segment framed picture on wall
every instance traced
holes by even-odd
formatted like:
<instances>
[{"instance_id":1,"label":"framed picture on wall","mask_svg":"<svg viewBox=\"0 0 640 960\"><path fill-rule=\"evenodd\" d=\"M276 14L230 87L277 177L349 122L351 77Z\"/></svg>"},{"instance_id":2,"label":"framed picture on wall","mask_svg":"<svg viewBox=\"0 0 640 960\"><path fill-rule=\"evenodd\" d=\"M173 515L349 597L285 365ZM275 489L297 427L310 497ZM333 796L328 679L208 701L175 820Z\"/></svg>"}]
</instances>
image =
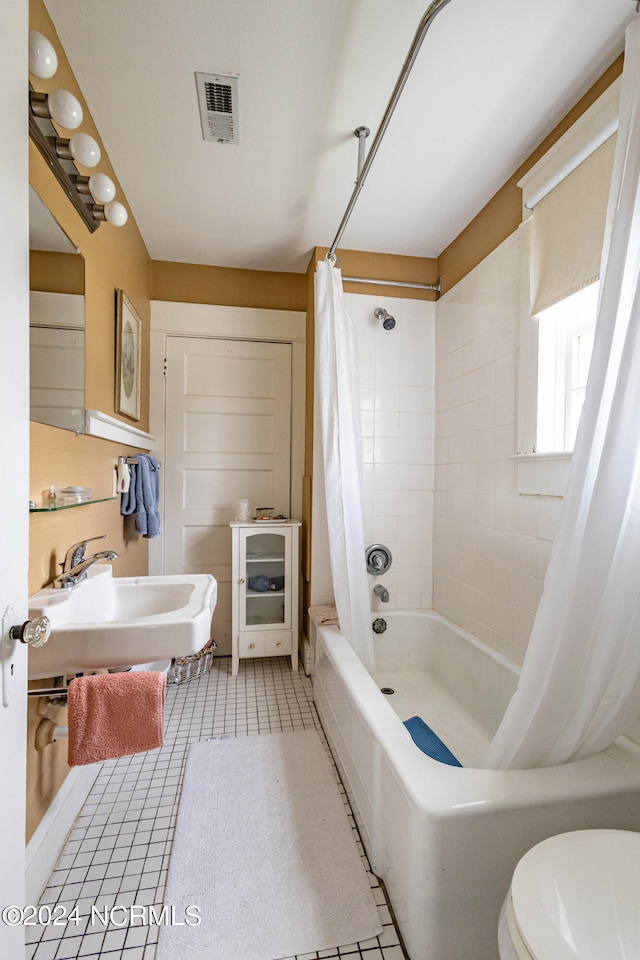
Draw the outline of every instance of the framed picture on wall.
<instances>
[{"instance_id":1,"label":"framed picture on wall","mask_svg":"<svg viewBox=\"0 0 640 960\"><path fill-rule=\"evenodd\" d=\"M122 289L117 289L116 294L116 372L115 411L135 421L140 420L140 376L141 356L142 322L130 301Z\"/></svg>"}]
</instances>

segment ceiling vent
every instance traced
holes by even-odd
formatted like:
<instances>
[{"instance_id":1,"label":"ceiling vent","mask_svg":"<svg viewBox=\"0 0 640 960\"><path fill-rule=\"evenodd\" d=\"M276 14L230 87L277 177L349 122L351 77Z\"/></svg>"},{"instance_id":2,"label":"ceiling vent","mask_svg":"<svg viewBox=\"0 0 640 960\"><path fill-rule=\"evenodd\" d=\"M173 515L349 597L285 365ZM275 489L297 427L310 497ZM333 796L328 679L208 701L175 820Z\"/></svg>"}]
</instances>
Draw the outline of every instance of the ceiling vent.
<instances>
[{"instance_id":1,"label":"ceiling vent","mask_svg":"<svg viewBox=\"0 0 640 960\"><path fill-rule=\"evenodd\" d=\"M239 144L238 99L238 78L229 76L196 72L196 78L203 136L205 141Z\"/></svg>"}]
</instances>

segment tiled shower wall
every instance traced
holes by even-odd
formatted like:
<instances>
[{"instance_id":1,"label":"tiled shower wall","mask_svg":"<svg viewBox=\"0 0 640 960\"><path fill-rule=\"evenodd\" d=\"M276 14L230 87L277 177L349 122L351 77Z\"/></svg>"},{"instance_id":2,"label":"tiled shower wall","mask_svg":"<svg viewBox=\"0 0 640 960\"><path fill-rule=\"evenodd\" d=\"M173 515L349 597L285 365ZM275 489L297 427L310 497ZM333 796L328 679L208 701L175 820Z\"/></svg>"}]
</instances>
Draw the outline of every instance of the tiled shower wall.
<instances>
[{"instance_id":1,"label":"tiled shower wall","mask_svg":"<svg viewBox=\"0 0 640 960\"><path fill-rule=\"evenodd\" d=\"M392 552L393 562L390 572L379 578L369 577L371 589L379 581L389 590L390 600L385 604L372 595L372 609L432 608L432 542L433 520L435 396L434 346L435 304L418 300L346 294L346 307L358 329L363 445L363 466L365 544L383 542ZM316 396L314 434L314 495L313 499L312 604L325 603L333 600L324 500L323 473L318 401ZM380 305L396 318L396 328L387 332L373 315Z\"/></svg>"},{"instance_id":2,"label":"tiled shower wall","mask_svg":"<svg viewBox=\"0 0 640 960\"><path fill-rule=\"evenodd\" d=\"M372 609L427 609L431 607L518 663L522 663L541 592L562 499L518 495L516 479L518 372L518 335L521 289L520 236L517 231L436 303L347 294L345 303L358 328L363 435L365 542L384 542L395 558L390 573L379 579L391 592L388 606L372 596ZM316 401L314 469L312 603L326 603L333 599L327 538L318 406ZM383 306L398 320L394 331L385 331L372 314L377 306Z\"/></svg>"},{"instance_id":3,"label":"tiled shower wall","mask_svg":"<svg viewBox=\"0 0 640 960\"><path fill-rule=\"evenodd\" d=\"M517 449L518 328L520 312L520 237L516 232L438 302L436 333L436 459L434 544L434 609L521 664L538 604L561 503L561 498L517 495L516 464L512 458Z\"/></svg>"}]
</instances>

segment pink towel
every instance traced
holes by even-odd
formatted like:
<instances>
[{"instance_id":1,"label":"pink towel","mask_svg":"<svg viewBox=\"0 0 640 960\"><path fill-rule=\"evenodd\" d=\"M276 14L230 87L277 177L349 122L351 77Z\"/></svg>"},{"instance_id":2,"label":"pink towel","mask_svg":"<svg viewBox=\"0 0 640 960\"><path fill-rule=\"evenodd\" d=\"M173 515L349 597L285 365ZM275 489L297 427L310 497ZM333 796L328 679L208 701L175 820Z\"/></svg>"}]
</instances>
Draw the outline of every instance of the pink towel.
<instances>
[{"instance_id":1,"label":"pink towel","mask_svg":"<svg viewBox=\"0 0 640 960\"><path fill-rule=\"evenodd\" d=\"M104 674L76 678L70 682L68 690L68 762L70 766L87 764L154 749L164 744L164 706L166 686L166 675L158 671L132 671L127 673Z\"/></svg>"}]
</instances>

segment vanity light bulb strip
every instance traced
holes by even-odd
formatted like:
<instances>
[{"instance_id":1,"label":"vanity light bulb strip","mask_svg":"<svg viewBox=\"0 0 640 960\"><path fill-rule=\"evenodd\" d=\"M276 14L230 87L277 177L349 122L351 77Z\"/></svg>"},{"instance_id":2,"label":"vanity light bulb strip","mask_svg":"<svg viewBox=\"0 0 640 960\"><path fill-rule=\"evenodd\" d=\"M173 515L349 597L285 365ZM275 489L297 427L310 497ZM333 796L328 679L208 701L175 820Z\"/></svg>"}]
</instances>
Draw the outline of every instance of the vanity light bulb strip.
<instances>
[{"instance_id":1,"label":"vanity light bulb strip","mask_svg":"<svg viewBox=\"0 0 640 960\"><path fill-rule=\"evenodd\" d=\"M29 97L30 106L29 119L30 135L90 229L95 230L102 220L114 226L122 226L128 221L128 213L125 207L114 199L116 191L115 184L107 175L97 172L88 177L78 175L75 164L90 168L97 165L101 158L100 146L94 138L80 131L67 139L59 137L51 121L67 130L75 130L83 121L83 111L79 100L67 90L59 89L44 94L30 88ZM34 30L29 32L29 73L41 79L48 79L56 75L58 60L54 47L46 37ZM70 161L70 170L60 161ZM83 200L82 196L91 197L92 203Z\"/></svg>"}]
</instances>

